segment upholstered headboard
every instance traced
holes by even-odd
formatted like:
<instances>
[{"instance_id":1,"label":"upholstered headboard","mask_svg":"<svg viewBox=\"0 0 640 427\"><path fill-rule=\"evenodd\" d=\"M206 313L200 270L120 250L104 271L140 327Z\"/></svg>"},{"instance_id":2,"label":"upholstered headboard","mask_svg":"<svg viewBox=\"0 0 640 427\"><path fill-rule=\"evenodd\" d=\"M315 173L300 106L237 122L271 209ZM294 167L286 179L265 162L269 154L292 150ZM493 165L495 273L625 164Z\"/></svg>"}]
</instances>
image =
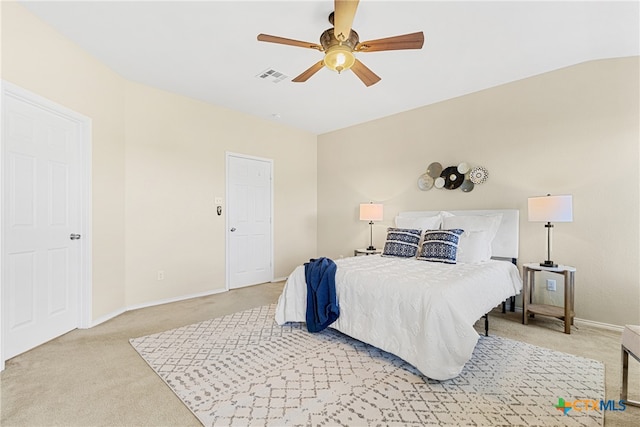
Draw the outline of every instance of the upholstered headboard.
<instances>
[{"instance_id":1,"label":"upholstered headboard","mask_svg":"<svg viewBox=\"0 0 640 427\"><path fill-rule=\"evenodd\" d=\"M455 215L489 215L501 213L503 215L502 220L492 244L492 251L493 257L508 258L518 258L519 238L519 210L513 209L509 209L499 210L451 210L445 211ZM429 217L438 215L441 211L408 211L406 212L401 212L397 215L405 217Z\"/></svg>"}]
</instances>

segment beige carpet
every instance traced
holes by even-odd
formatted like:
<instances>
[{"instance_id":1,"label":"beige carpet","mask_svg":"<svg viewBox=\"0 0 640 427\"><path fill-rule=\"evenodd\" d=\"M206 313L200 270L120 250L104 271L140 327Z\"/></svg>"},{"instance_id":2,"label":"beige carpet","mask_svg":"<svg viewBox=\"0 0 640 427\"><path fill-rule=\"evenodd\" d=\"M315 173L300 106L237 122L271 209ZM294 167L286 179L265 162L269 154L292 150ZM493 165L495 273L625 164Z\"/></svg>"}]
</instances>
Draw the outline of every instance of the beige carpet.
<instances>
[{"instance_id":1,"label":"beige carpet","mask_svg":"<svg viewBox=\"0 0 640 427\"><path fill-rule=\"evenodd\" d=\"M6 368L0 375L0 425L5 426L200 426L200 422L164 383L130 345L129 339L156 333L259 306L276 302L283 286L282 282L250 287L210 296L128 312L89 330L77 330L63 336L7 361ZM521 325L521 313L502 314L497 310L491 317L491 334L605 362L606 399L618 399L620 391L620 332L577 324L570 335L562 334L562 322L541 317L532 320L528 326ZM637 426L640 409L628 407L624 412L605 411L605 426ZM640 364L633 361L631 365L633 383L630 391L634 397L640 398ZM477 326L480 331L483 325L480 321Z\"/></svg>"},{"instance_id":2,"label":"beige carpet","mask_svg":"<svg viewBox=\"0 0 640 427\"><path fill-rule=\"evenodd\" d=\"M131 344L205 426L254 425L276 426L319 425L368 426L376 425L455 426L467 425L486 426L520 425L525 426L601 426L603 418L600 410L562 412L555 407L560 397L568 401L601 399L604 395L604 365L599 362L499 337L482 337L461 374L453 380L433 381L399 358L330 329L312 335L301 323L279 326L274 322L276 305L272 304L132 340Z\"/></svg>"}]
</instances>

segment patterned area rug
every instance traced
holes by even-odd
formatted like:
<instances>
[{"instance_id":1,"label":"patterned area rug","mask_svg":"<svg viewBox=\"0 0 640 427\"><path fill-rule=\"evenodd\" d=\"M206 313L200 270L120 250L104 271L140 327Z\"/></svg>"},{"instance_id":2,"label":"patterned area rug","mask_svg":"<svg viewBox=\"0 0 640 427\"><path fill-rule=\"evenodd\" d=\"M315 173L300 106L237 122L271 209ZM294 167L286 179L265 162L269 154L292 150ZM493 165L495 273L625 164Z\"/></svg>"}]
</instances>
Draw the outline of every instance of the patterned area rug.
<instances>
[{"instance_id":1,"label":"patterned area rug","mask_svg":"<svg viewBox=\"0 0 640 427\"><path fill-rule=\"evenodd\" d=\"M448 425L533 425L598 426L603 424L603 414L597 410L568 411L566 415L555 407L561 398L568 403L579 399L600 400L604 395L604 367L602 363L499 337L482 337L460 376L448 381L433 381L423 376L409 364L390 354L329 329L317 334L308 333L304 324L289 324L282 327L274 323L274 305L269 305L153 335L132 339L131 344L154 370L205 426L252 425L288 426L293 425Z\"/></svg>"}]
</instances>

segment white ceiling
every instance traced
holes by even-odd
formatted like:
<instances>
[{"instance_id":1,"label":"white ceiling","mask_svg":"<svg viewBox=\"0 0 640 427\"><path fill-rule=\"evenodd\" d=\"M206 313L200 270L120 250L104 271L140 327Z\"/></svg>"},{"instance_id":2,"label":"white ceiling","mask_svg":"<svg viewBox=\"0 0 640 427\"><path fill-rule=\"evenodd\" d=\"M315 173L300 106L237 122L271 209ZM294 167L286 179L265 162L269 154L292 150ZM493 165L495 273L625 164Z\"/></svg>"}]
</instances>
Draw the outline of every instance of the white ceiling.
<instances>
[{"instance_id":1,"label":"white ceiling","mask_svg":"<svg viewBox=\"0 0 640 427\"><path fill-rule=\"evenodd\" d=\"M425 44L422 50L359 53L357 57L383 79L368 89L349 71L339 75L325 68L303 84L289 81L323 57L319 51L256 41L257 34L262 33L317 43L321 33L330 26L327 17L333 9L333 1L237 1L71 1L23 1L26 7L125 78L159 88L319 134L415 108L589 60L639 55L639 1L570 1L566 2L532 1L361 1L353 25L363 41L419 31L425 33ZM290 76L279 84L256 78L269 67Z\"/></svg>"}]
</instances>

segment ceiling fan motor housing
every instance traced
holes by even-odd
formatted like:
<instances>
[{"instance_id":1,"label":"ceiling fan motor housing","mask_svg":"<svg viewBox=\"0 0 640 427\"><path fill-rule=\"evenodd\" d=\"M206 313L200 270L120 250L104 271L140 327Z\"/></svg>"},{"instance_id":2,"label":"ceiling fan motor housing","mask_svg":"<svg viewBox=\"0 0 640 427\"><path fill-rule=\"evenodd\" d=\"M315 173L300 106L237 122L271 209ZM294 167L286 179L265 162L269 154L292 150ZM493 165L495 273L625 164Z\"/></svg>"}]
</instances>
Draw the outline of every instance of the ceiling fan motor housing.
<instances>
[{"instance_id":1,"label":"ceiling fan motor housing","mask_svg":"<svg viewBox=\"0 0 640 427\"><path fill-rule=\"evenodd\" d=\"M359 37L356 31L352 30L350 31L350 35L348 39L342 42L336 39L334 32L334 28L331 28L324 31L320 37L320 43L323 47L326 52L330 47L341 44L350 47L353 51L359 42Z\"/></svg>"}]
</instances>

